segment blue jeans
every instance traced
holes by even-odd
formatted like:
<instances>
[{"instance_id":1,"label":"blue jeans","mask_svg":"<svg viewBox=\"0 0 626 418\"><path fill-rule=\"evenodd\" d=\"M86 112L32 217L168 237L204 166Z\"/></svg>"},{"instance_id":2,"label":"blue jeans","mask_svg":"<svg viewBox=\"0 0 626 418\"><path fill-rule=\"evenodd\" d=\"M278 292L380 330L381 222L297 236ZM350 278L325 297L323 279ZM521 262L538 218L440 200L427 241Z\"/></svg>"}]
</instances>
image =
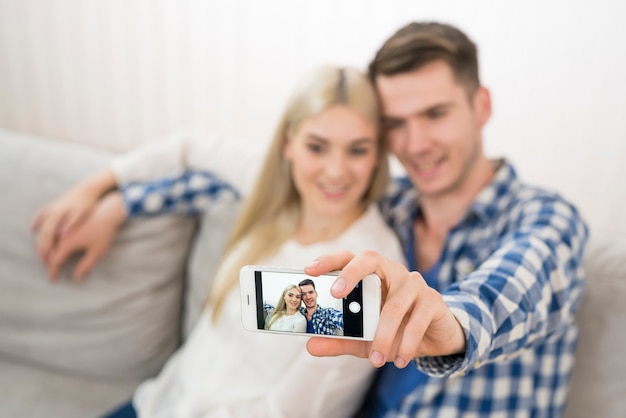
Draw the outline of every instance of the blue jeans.
<instances>
[{"instance_id":1,"label":"blue jeans","mask_svg":"<svg viewBox=\"0 0 626 418\"><path fill-rule=\"evenodd\" d=\"M101 418L137 418L136 412L130 400L128 403L109 413L105 415Z\"/></svg>"}]
</instances>

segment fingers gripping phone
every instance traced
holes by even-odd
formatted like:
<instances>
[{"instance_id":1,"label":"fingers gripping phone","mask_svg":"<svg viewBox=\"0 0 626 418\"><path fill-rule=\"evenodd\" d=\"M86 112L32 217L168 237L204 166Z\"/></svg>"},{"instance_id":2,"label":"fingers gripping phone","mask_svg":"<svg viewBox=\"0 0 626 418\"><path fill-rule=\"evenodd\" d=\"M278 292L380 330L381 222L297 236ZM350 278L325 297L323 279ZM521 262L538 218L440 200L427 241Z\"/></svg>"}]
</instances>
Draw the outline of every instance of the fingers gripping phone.
<instances>
[{"instance_id":1,"label":"fingers gripping phone","mask_svg":"<svg viewBox=\"0 0 626 418\"><path fill-rule=\"evenodd\" d=\"M240 269L240 280L242 315L242 321L245 328L251 331L298 335L321 335L333 338L340 338L372 341L380 314L381 292L381 285L379 277L373 274L366 276L347 297L340 299L333 298L330 293L330 288L337 277L338 273L331 273L315 277L305 274L303 270L280 267L249 265Z\"/></svg>"}]
</instances>

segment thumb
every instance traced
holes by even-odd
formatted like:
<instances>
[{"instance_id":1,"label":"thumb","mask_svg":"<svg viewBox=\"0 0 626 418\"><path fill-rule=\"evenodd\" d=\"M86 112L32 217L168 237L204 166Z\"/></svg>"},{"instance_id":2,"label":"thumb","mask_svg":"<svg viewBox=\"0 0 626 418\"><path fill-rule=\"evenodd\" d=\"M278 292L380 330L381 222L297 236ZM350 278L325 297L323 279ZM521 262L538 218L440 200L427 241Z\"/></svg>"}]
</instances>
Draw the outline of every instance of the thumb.
<instances>
[{"instance_id":1,"label":"thumb","mask_svg":"<svg viewBox=\"0 0 626 418\"><path fill-rule=\"evenodd\" d=\"M307 350L311 355L319 357L334 356L347 354L363 358L367 358L371 347L371 342L350 340L334 338L316 337L312 337L307 342Z\"/></svg>"},{"instance_id":2,"label":"thumb","mask_svg":"<svg viewBox=\"0 0 626 418\"><path fill-rule=\"evenodd\" d=\"M354 253L347 251L340 252L322 255L304 268L305 273L312 276L317 276L334 271L341 270L354 258ZM331 288L331 292L334 297L339 298L345 297L352 289L354 285L347 284L344 278L338 277L333 284Z\"/></svg>"}]
</instances>

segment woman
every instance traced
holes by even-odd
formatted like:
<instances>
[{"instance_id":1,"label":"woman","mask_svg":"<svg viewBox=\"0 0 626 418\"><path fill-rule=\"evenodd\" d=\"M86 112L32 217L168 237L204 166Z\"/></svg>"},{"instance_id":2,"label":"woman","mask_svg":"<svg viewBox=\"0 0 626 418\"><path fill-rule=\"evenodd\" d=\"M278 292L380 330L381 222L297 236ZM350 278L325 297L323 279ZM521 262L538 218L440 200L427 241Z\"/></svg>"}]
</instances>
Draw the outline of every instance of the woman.
<instances>
[{"instance_id":1,"label":"woman","mask_svg":"<svg viewBox=\"0 0 626 418\"><path fill-rule=\"evenodd\" d=\"M301 301L301 290L297 285L291 284L286 287L278 301L275 309L266 324L265 328L269 330L275 331L298 332L302 333L306 332L306 319L300 311Z\"/></svg>"},{"instance_id":2,"label":"woman","mask_svg":"<svg viewBox=\"0 0 626 418\"><path fill-rule=\"evenodd\" d=\"M365 76L354 69L323 67L304 79L292 96L281 119L257 180L228 241L224 259L217 273L207 304L188 340L166 364L157 378L143 383L136 391L130 410L143 417L218 417L253 416L292 417L350 416L359 405L374 370L366 360L346 356L327 358L312 357L306 352L305 339L294 336L246 332L242 327L238 283L238 270L245 264L279 265L302 268L320 254L343 250L358 252L368 249L376 250L397 261L403 260L399 243L378 212L375 202L388 182L388 164L385 147L379 128L379 110L375 91ZM84 199L70 194L71 200L86 202L97 194L92 188ZM223 173L226 180L241 177L241 171ZM123 200L104 198L102 204L118 205ZM56 220L69 218L53 211ZM98 184L103 190L111 186L105 181ZM37 224L47 224L45 212ZM151 162L145 166L160 167L164 165ZM59 204L57 208L67 208L73 205ZM68 215L76 220L82 216ZM53 230L59 226L46 227Z\"/></svg>"}]
</instances>

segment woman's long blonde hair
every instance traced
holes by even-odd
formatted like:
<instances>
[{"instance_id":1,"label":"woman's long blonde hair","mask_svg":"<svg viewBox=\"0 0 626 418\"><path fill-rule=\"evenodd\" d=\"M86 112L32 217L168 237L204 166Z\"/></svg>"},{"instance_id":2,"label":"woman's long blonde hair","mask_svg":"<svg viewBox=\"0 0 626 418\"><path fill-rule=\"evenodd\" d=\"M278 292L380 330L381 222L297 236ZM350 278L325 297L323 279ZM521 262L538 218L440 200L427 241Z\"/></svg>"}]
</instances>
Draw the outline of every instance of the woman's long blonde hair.
<instances>
[{"instance_id":1,"label":"woman's long blonde hair","mask_svg":"<svg viewBox=\"0 0 626 418\"><path fill-rule=\"evenodd\" d=\"M294 284L289 284L283 291L278 301L277 301L275 310L265 327L265 329L270 329L271 325L287 313L287 305L284 299L287 292L292 289L297 289L300 293L300 288Z\"/></svg>"},{"instance_id":2,"label":"woman's long blonde hair","mask_svg":"<svg viewBox=\"0 0 626 418\"><path fill-rule=\"evenodd\" d=\"M223 260L229 259L237 247L245 241L245 247L238 249L236 258L225 269L223 261L207 303L213 306L214 321L218 317L226 296L237 283L239 270L243 265L255 263L276 253L280 246L294 235L299 220L301 198L292 180L289 163L283 158L283 149L287 138L293 137L304 120L319 113L333 105L344 105L374 123L378 134L377 164L369 186L362 201L364 208L381 196L389 180L389 168L386 147L380 128L380 114L377 94L368 77L356 69L331 66L324 66L313 71L300 82L291 97L277 127L271 145L252 193L245 204L226 245Z\"/></svg>"}]
</instances>

